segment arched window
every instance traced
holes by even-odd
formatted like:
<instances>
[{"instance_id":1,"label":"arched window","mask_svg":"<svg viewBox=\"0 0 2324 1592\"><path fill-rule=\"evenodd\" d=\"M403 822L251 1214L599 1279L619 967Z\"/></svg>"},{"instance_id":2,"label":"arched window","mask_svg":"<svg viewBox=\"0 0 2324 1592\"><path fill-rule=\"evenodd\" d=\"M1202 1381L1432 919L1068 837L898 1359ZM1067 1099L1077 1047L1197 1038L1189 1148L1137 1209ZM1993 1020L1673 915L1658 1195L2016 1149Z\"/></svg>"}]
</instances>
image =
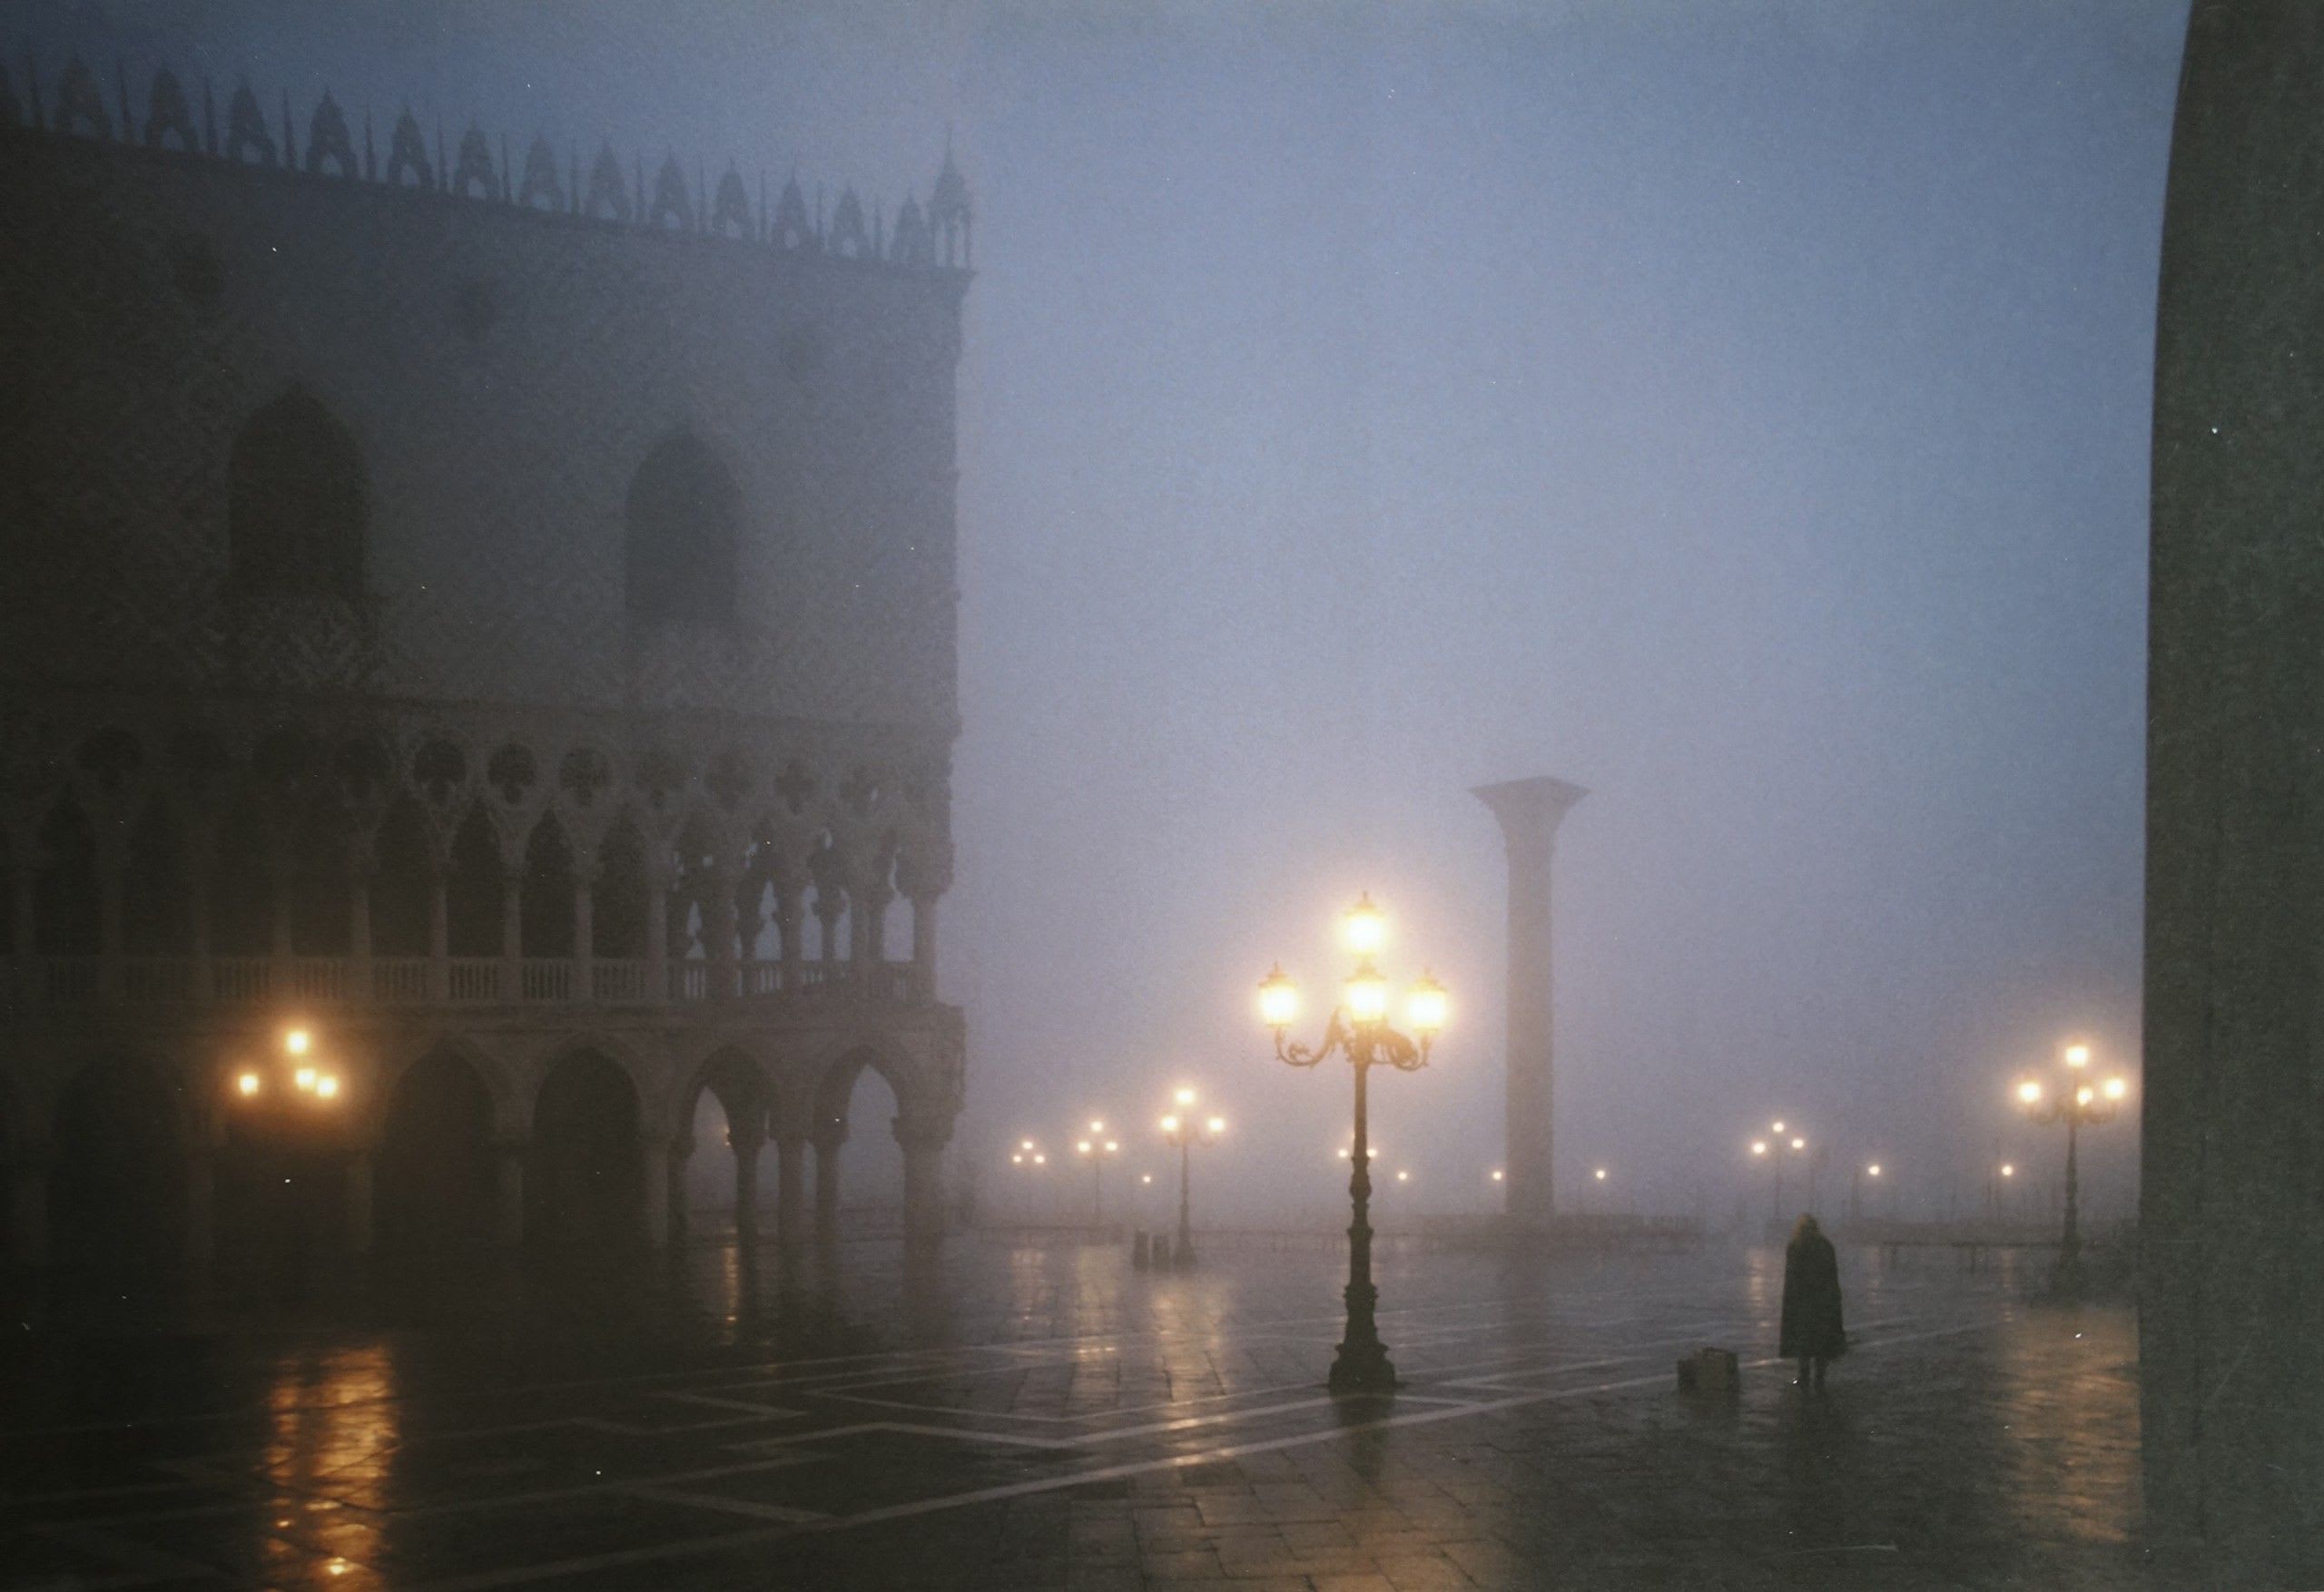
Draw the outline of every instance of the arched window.
<instances>
[{"instance_id":1,"label":"arched window","mask_svg":"<svg viewBox=\"0 0 2324 1592\"><path fill-rule=\"evenodd\" d=\"M251 592L331 596L352 602L361 597L366 494L361 461L352 437L310 393L296 388L253 415L233 443L229 465L228 515L231 576L235 586Z\"/></svg>"},{"instance_id":2,"label":"arched window","mask_svg":"<svg viewBox=\"0 0 2324 1592\"><path fill-rule=\"evenodd\" d=\"M741 512L740 495L724 466L705 444L683 432L660 445L639 467L630 486L625 512L627 612L634 621L724 622L733 615Z\"/></svg>"}]
</instances>

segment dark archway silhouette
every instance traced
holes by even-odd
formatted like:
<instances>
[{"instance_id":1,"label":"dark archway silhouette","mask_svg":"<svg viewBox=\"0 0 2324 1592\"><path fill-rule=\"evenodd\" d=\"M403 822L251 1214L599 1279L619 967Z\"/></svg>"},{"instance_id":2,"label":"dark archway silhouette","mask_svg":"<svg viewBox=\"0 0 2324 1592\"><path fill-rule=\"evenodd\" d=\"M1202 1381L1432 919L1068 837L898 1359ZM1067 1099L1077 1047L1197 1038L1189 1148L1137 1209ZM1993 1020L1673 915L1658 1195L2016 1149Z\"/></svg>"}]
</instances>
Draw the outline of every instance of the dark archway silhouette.
<instances>
[{"instance_id":1,"label":"dark archway silhouette","mask_svg":"<svg viewBox=\"0 0 2324 1592\"><path fill-rule=\"evenodd\" d=\"M269 594L331 596L353 603L362 596L367 488L360 457L351 436L310 393L298 387L254 414L233 442L229 464L228 514L231 579L238 589Z\"/></svg>"},{"instance_id":2,"label":"dark archway silhouette","mask_svg":"<svg viewBox=\"0 0 2324 1592\"><path fill-rule=\"evenodd\" d=\"M705 444L683 432L664 442L640 465L629 488L625 511L626 604L631 619L645 623L725 621L733 616L741 520L741 496L725 466Z\"/></svg>"},{"instance_id":3,"label":"dark archway silhouette","mask_svg":"<svg viewBox=\"0 0 2324 1592\"><path fill-rule=\"evenodd\" d=\"M405 1254L477 1251L490 1244L495 1170L491 1143L492 1103L489 1090L473 1066L455 1053L438 1049L413 1064L397 1082L389 1105L375 1170L377 1240L383 1253Z\"/></svg>"},{"instance_id":4,"label":"dark archway silhouette","mask_svg":"<svg viewBox=\"0 0 2324 1592\"><path fill-rule=\"evenodd\" d=\"M526 1233L528 1242L544 1248L570 1249L627 1246L643 1240L643 1179L639 1104L628 1076L617 1064L594 1051L573 1052L556 1064L544 1082L537 1099L526 1182Z\"/></svg>"}]
</instances>

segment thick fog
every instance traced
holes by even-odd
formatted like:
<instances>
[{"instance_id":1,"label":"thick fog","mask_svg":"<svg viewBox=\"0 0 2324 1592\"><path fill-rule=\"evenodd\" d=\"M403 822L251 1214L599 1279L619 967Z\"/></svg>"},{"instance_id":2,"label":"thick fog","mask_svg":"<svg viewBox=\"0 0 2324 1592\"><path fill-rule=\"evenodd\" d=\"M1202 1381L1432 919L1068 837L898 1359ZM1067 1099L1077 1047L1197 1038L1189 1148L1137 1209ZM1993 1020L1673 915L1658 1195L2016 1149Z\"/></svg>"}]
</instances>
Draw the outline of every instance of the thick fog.
<instances>
[{"instance_id":1,"label":"thick fog","mask_svg":"<svg viewBox=\"0 0 2324 1592\"><path fill-rule=\"evenodd\" d=\"M50 5L18 14L17 47L211 77L421 120L704 162L922 201L950 139L978 209L960 389L960 713L953 782L959 880L940 913L941 985L970 1021L969 1106L953 1149L989 1206L1068 1217L1087 1208L1074 1130L1100 1116L1126 1146L1114 1187L1171 1177L1151 1128L1172 1085L1193 1084L1232 1125L1197 1170L1204 1220L1321 1219L1335 1200L1349 1111L1345 1068L1283 1068L1255 1018L1254 986L1278 957L1320 1008L1346 968L1332 919L1364 889L1392 913L1389 970L1449 984L1454 1017L1428 1070L1375 1083L1383 1218L1487 1206L1501 1147L1502 905L1500 840L1472 784L1550 772L1590 789L1562 830L1558 878L1558 1155L1573 1198L1726 1217L1767 1193L1745 1146L1777 1115L1831 1148L1823 1204L1875 1158L1909 1207L1974 1210L1997 1156L2040 1174L2063 1149L2009 1113L2007 1081L2077 1037L2134 1077L2139 1019L2146 488L2155 263L2181 3L2050 3L773 6L584 5ZM2101 1214L2123 1212L2134 1185L2135 1125L2097 1131L2084 1160ZM867 1164L893 1150L864 1108L854 1137ZM1040 1179L1008 1165L1020 1135L1050 1153Z\"/></svg>"}]
</instances>

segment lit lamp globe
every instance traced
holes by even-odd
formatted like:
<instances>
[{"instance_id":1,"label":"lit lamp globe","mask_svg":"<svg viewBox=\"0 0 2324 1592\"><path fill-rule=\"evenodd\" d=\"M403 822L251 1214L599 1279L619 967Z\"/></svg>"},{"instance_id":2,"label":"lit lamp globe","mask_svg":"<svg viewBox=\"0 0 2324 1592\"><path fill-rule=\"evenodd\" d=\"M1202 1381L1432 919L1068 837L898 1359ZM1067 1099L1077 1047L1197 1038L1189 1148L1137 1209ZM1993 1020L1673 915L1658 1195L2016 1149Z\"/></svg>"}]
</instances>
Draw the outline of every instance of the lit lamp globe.
<instances>
[{"instance_id":1,"label":"lit lamp globe","mask_svg":"<svg viewBox=\"0 0 2324 1592\"><path fill-rule=\"evenodd\" d=\"M1298 997L1296 985L1276 964L1259 986L1259 1001L1262 1018L1265 1025L1279 1031L1287 1027L1297 1016Z\"/></svg>"},{"instance_id":2,"label":"lit lamp globe","mask_svg":"<svg viewBox=\"0 0 2324 1592\"><path fill-rule=\"evenodd\" d=\"M2043 1097L2043 1088L2038 1081L2028 1079L2018 1084L2016 1090L2017 1096L2021 1103L2029 1106L2038 1105Z\"/></svg>"},{"instance_id":3,"label":"lit lamp globe","mask_svg":"<svg viewBox=\"0 0 2324 1592\"><path fill-rule=\"evenodd\" d=\"M1360 1025L1375 1025L1384 1020L1388 1001L1387 982L1366 958L1346 982L1346 1006L1351 1019Z\"/></svg>"},{"instance_id":4,"label":"lit lamp globe","mask_svg":"<svg viewBox=\"0 0 2324 1592\"><path fill-rule=\"evenodd\" d=\"M2124 1079L2117 1077L2108 1079L2103 1087L2103 1093L2108 1100L2118 1102L2124 1098L2127 1093L2127 1085Z\"/></svg>"},{"instance_id":5,"label":"lit lamp globe","mask_svg":"<svg viewBox=\"0 0 2324 1592\"><path fill-rule=\"evenodd\" d=\"M1344 936L1349 950L1361 958L1368 958L1384 948L1385 937L1384 915L1365 892L1345 916L1344 922Z\"/></svg>"},{"instance_id":6,"label":"lit lamp globe","mask_svg":"<svg viewBox=\"0 0 2324 1592\"><path fill-rule=\"evenodd\" d=\"M1449 1015L1449 995L1447 989L1425 971L1423 976L1413 987L1408 996L1408 1019L1415 1033L1424 1037L1432 1037L1444 1027Z\"/></svg>"}]
</instances>

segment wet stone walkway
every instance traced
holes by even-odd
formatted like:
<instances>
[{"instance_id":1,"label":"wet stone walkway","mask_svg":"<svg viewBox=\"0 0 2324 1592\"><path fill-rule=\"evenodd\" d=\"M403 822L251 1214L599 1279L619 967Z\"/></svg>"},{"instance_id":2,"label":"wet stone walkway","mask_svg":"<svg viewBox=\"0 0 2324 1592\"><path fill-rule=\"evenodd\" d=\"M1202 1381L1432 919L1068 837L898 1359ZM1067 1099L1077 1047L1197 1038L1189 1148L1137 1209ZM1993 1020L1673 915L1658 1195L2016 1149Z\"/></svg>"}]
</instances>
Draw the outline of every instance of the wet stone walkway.
<instances>
[{"instance_id":1,"label":"wet stone walkway","mask_svg":"<svg viewBox=\"0 0 2324 1592\"><path fill-rule=\"evenodd\" d=\"M1773 1359L1780 1257L1766 1250L1534 1264L1487 1254L1393 1253L1382 1265L1383 1328L1407 1385L1392 1400L1330 1400L1320 1385L1337 1334L1337 1259L1324 1251L1211 1253L1193 1273L1145 1275L1114 1249L960 1238L924 1263L870 1243L748 1269L719 1249L650 1272L383 1275L325 1299L97 1300L64 1313L16 1301L0 1365L0 1584L11 1587L984 1587L1433 1592L1435 1588L2113 1588L2139 1587L2135 1333L2126 1306L2029 1303L2021 1278L1927 1259L1888 1269L1844 1254L1853 1349L1821 1397L1802 1396ZM1737 1349L1746 1363L1739 1398L1699 1402L1674 1391L1675 1356L1705 1342Z\"/></svg>"}]
</instances>

